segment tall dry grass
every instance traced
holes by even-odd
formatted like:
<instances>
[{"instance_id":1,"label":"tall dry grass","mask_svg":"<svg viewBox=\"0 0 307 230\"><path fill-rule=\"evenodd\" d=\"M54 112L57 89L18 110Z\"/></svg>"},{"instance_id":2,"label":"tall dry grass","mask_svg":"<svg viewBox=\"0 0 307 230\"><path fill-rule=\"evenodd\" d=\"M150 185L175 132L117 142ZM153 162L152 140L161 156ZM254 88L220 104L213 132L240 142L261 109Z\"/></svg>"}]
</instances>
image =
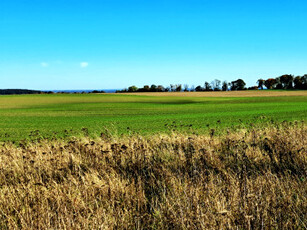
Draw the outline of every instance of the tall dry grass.
<instances>
[{"instance_id":1,"label":"tall dry grass","mask_svg":"<svg viewBox=\"0 0 307 230\"><path fill-rule=\"evenodd\" d=\"M283 125L260 130L256 128L249 131L243 131L222 136L191 136L176 134L171 136L133 137L122 139L115 139L104 137L98 140L44 141L37 143L21 143L19 147L5 142L0 148L0 229L155 229L305 229L307 225L307 166L306 143L307 130L305 124L287 125Z\"/></svg>"}]
</instances>

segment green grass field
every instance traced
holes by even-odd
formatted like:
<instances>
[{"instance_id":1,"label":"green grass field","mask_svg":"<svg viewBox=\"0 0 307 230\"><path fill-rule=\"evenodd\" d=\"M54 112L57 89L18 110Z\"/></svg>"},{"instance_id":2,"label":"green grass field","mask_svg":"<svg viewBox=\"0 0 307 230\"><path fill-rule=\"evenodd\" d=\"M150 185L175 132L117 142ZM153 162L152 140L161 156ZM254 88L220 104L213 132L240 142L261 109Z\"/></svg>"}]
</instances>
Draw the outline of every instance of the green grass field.
<instances>
[{"instance_id":1,"label":"green grass field","mask_svg":"<svg viewBox=\"0 0 307 230\"><path fill-rule=\"evenodd\" d=\"M109 132L115 135L138 133L144 135L156 133L168 133L173 131L186 132L204 133L211 129L222 130L248 127L251 123L265 125L271 122L294 121L306 120L307 114L307 96L261 97L179 97L105 94L107 95L82 94L60 95L26 95L0 96L0 141L12 140L33 139L42 137L49 138L55 137L59 138L84 135L99 136L101 132Z\"/></svg>"}]
</instances>

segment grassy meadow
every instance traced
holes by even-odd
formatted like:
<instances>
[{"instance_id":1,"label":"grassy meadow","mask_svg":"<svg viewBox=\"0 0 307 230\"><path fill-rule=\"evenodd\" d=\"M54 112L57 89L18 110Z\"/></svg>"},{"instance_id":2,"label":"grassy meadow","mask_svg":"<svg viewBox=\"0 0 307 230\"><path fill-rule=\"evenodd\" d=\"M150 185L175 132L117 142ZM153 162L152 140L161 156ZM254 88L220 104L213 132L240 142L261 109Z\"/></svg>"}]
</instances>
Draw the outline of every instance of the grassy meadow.
<instances>
[{"instance_id":1,"label":"grassy meadow","mask_svg":"<svg viewBox=\"0 0 307 230\"><path fill-rule=\"evenodd\" d=\"M110 133L114 135L131 134L152 135L150 134L179 132L204 134L213 129L217 132L228 129L234 130L248 127L252 124L265 126L269 123L295 120L299 121L306 120L307 114L307 94L303 91L289 92L289 96L275 92L265 92L263 97L260 92L250 95L245 92L231 92L227 92L199 94L187 93L176 94L171 93L152 95L140 94L136 95L94 94L81 94L35 95L0 96L0 141L18 141L26 139L51 138L62 138L76 136L87 136L96 137L104 133Z\"/></svg>"},{"instance_id":2,"label":"grassy meadow","mask_svg":"<svg viewBox=\"0 0 307 230\"><path fill-rule=\"evenodd\" d=\"M254 92L174 93L152 94L73 94L0 96L0 229L307 229L307 128L305 123L307 115L307 94L303 91L258 91Z\"/></svg>"}]
</instances>

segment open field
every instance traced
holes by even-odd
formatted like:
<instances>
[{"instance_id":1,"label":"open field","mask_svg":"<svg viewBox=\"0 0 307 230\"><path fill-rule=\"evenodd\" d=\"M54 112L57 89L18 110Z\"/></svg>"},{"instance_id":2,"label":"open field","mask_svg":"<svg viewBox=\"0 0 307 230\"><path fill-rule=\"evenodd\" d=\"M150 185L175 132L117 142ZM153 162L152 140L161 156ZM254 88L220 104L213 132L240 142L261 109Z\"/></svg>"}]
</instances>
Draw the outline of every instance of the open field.
<instances>
[{"instance_id":1,"label":"open field","mask_svg":"<svg viewBox=\"0 0 307 230\"><path fill-rule=\"evenodd\" d=\"M277 127L270 127L262 129L255 128L245 131L229 133L225 136L189 135L174 134L170 135L155 135L148 137L139 136L120 138L109 136L93 140L86 138L68 141L58 140L52 141L44 140L39 143L24 142L18 146L7 143L0 146L0 229L7 229L307 229L307 161L306 142L307 130L305 124L284 122Z\"/></svg>"},{"instance_id":2,"label":"open field","mask_svg":"<svg viewBox=\"0 0 307 230\"><path fill-rule=\"evenodd\" d=\"M228 129L232 130L250 127L252 125L261 125L265 126L269 123L286 121L305 121L307 116L307 100L306 91L258 91L250 92L254 95L258 96L253 98L249 92L240 92L224 93L229 97L211 97L222 94L224 92L210 93L180 93L156 94L152 96L141 95L105 94L96 95L92 94L85 94L67 95L63 94L55 95L26 95L0 96L0 141L12 140L17 141L24 139L53 138L64 138L74 136L98 136L102 133L111 133L112 135L133 134L149 135L159 133L180 132L202 134L208 133L213 129L217 132Z\"/></svg>"},{"instance_id":3,"label":"open field","mask_svg":"<svg viewBox=\"0 0 307 230\"><path fill-rule=\"evenodd\" d=\"M307 130L305 122L307 115L307 97L299 90L296 95L281 96L225 97L186 96L102 94L0 96L0 103L0 229L187 229L305 229L307 225Z\"/></svg>"},{"instance_id":4,"label":"open field","mask_svg":"<svg viewBox=\"0 0 307 230\"><path fill-rule=\"evenodd\" d=\"M123 94L130 95L137 95L158 96L164 96L185 97L270 97L291 96L307 96L307 91L299 90L288 91L284 90L245 90L243 91L224 91L202 92L149 92L129 93L125 93Z\"/></svg>"}]
</instances>

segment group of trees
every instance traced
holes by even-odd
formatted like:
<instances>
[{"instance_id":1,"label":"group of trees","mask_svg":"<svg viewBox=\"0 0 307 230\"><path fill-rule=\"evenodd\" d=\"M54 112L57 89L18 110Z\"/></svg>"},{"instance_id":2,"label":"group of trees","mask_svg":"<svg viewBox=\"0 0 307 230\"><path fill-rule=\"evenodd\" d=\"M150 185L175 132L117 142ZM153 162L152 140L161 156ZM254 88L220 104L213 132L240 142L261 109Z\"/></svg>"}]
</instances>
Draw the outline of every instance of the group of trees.
<instances>
[{"instance_id":1,"label":"group of trees","mask_svg":"<svg viewBox=\"0 0 307 230\"><path fill-rule=\"evenodd\" d=\"M18 89L0 89L0 95L12 95L29 94L54 94L56 93L52 91L40 91L36 90ZM92 91L87 91L89 92L84 91L80 92L72 92L64 91L56 92L58 94L72 94L70 93L77 94L87 94L94 93L92 94L99 93L105 93L105 91L99 90L94 90Z\"/></svg>"},{"instance_id":2,"label":"group of trees","mask_svg":"<svg viewBox=\"0 0 307 230\"><path fill-rule=\"evenodd\" d=\"M286 74L276 78L270 78L266 80L262 79L260 79L257 81L259 90L264 88L264 86L268 89L297 89L306 90L307 88L307 74L306 74L302 76L298 76L294 77L293 75Z\"/></svg>"},{"instance_id":3,"label":"group of trees","mask_svg":"<svg viewBox=\"0 0 307 230\"><path fill-rule=\"evenodd\" d=\"M41 94L44 92L36 90L19 89L0 89L0 95L7 95L22 94Z\"/></svg>"},{"instance_id":4,"label":"group of trees","mask_svg":"<svg viewBox=\"0 0 307 230\"><path fill-rule=\"evenodd\" d=\"M245 87L246 83L242 79L238 79L234 81L228 83L227 81L223 81L223 82L217 79L216 79L210 83L209 82L205 82L203 87L199 85L193 90L193 88L192 87L191 91L220 91L237 90L243 90L247 89Z\"/></svg>"},{"instance_id":5,"label":"group of trees","mask_svg":"<svg viewBox=\"0 0 307 230\"><path fill-rule=\"evenodd\" d=\"M203 86L199 85L195 87L193 86L189 87L189 85L185 84L184 85L180 84L172 84L167 87L160 85L150 85L152 86L146 85L141 88L135 86L131 86L127 89L115 91L118 93L125 92L177 92L186 91L184 92L191 91L225 91L246 90L269 89L294 89L307 90L307 74L302 76L298 76L294 77L293 75L286 74L276 78L269 78L266 80L260 78L257 82L258 86L254 86L246 88L246 84L243 79L239 79L230 82L224 81L223 82L217 79L216 79L210 83L206 81Z\"/></svg>"},{"instance_id":6,"label":"group of trees","mask_svg":"<svg viewBox=\"0 0 307 230\"><path fill-rule=\"evenodd\" d=\"M243 79L238 79L234 81L229 82L216 79L210 83L206 81L203 86L199 85L195 87L193 86L189 87L189 85L185 84L171 84L167 87L160 85L144 85L141 89L135 86L131 86L127 89L115 91L118 93L125 92L162 92L201 91L225 91L244 90L269 89L290 89L307 90L307 74L301 76L297 76L286 74L276 78L258 79L257 84L259 85L246 88L246 84ZM39 91L35 90L13 89L8 89L4 90L0 90L0 95L7 94L50 94L54 92L50 91ZM81 92L84 93L104 93L104 91L95 90L88 92ZM68 93L66 92L58 92L61 93Z\"/></svg>"},{"instance_id":7,"label":"group of trees","mask_svg":"<svg viewBox=\"0 0 307 230\"><path fill-rule=\"evenodd\" d=\"M133 85L134 86L131 86L127 89L122 90L118 90L116 91L117 93L124 92L177 92L175 91L179 92L183 90L182 85L180 84L176 85L172 85L172 83L169 87L165 87L161 85L157 85L159 86L153 84L152 86L146 85L145 84L143 88L139 88ZM187 88L184 88L184 91L188 90L188 86Z\"/></svg>"},{"instance_id":8,"label":"group of trees","mask_svg":"<svg viewBox=\"0 0 307 230\"><path fill-rule=\"evenodd\" d=\"M209 82L205 82L204 86L199 85L195 87L193 86L189 87L189 85L185 84L186 85L178 84L171 84L170 86L166 87L159 85L158 86L154 85L148 86L150 85L145 85L144 87L140 88L139 88L135 86L131 86L127 89L115 91L118 93L127 92L178 92L185 91L183 92L194 91L219 91L238 90L242 90L246 89L245 87L246 83L241 79L236 80L229 83L225 81L221 82L220 80L216 79L210 83Z\"/></svg>"}]
</instances>

